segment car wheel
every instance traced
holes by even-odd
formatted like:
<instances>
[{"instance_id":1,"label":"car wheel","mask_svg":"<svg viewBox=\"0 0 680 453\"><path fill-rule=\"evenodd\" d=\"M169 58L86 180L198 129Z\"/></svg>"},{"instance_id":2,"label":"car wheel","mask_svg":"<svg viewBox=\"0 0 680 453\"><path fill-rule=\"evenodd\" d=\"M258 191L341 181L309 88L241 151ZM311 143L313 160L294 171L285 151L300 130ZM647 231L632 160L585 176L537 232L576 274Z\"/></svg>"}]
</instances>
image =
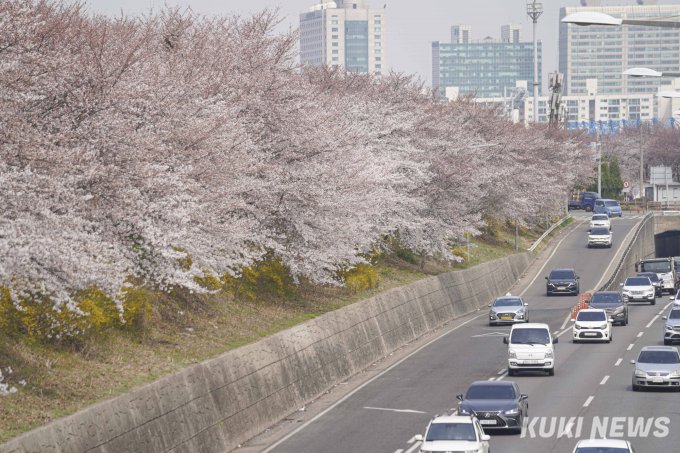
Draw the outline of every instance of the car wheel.
<instances>
[{"instance_id":1,"label":"car wheel","mask_svg":"<svg viewBox=\"0 0 680 453\"><path fill-rule=\"evenodd\" d=\"M549 291L547 291L547 297L553 296L551 295L553 294Z\"/></svg>"},{"instance_id":2,"label":"car wheel","mask_svg":"<svg viewBox=\"0 0 680 453\"><path fill-rule=\"evenodd\" d=\"M548 374L549 376L553 376L555 375L555 371L553 367L552 369L548 370Z\"/></svg>"},{"instance_id":3,"label":"car wheel","mask_svg":"<svg viewBox=\"0 0 680 453\"><path fill-rule=\"evenodd\" d=\"M612 248L612 244L610 243L608 246L608 248Z\"/></svg>"},{"instance_id":4,"label":"car wheel","mask_svg":"<svg viewBox=\"0 0 680 453\"><path fill-rule=\"evenodd\" d=\"M508 369L508 376L513 376L515 375L515 371L509 368Z\"/></svg>"},{"instance_id":5,"label":"car wheel","mask_svg":"<svg viewBox=\"0 0 680 453\"><path fill-rule=\"evenodd\" d=\"M670 345L673 343L670 340L664 339L664 345Z\"/></svg>"},{"instance_id":6,"label":"car wheel","mask_svg":"<svg viewBox=\"0 0 680 453\"><path fill-rule=\"evenodd\" d=\"M640 386L637 385L633 383L632 386L633 391L640 391Z\"/></svg>"},{"instance_id":7,"label":"car wheel","mask_svg":"<svg viewBox=\"0 0 680 453\"><path fill-rule=\"evenodd\" d=\"M655 305L656 304L656 300L655 299L651 301L650 304L651 305Z\"/></svg>"},{"instance_id":8,"label":"car wheel","mask_svg":"<svg viewBox=\"0 0 680 453\"><path fill-rule=\"evenodd\" d=\"M576 343L574 344L578 343L578 340L574 338L572 341L574 342L572 343Z\"/></svg>"},{"instance_id":9,"label":"car wheel","mask_svg":"<svg viewBox=\"0 0 680 453\"><path fill-rule=\"evenodd\" d=\"M607 341L605 342L609 344L610 342L611 344L611 340L612 340L610 336Z\"/></svg>"},{"instance_id":10,"label":"car wheel","mask_svg":"<svg viewBox=\"0 0 680 453\"><path fill-rule=\"evenodd\" d=\"M585 211L588 212L592 212L593 209L592 206L588 205L585 206Z\"/></svg>"},{"instance_id":11,"label":"car wheel","mask_svg":"<svg viewBox=\"0 0 680 453\"><path fill-rule=\"evenodd\" d=\"M489 322L489 326L495 326L498 324L496 323Z\"/></svg>"}]
</instances>

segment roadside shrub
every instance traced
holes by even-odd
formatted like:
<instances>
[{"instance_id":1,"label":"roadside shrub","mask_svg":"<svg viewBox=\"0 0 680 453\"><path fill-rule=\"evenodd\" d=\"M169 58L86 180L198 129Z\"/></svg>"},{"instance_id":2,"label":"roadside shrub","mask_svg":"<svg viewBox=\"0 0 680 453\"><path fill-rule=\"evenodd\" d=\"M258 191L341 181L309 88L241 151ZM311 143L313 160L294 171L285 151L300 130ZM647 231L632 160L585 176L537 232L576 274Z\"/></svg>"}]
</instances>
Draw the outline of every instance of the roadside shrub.
<instances>
[{"instance_id":1,"label":"roadside shrub","mask_svg":"<svg viewBox=\"0 0 680 453\"><path fill-rule=\"evenodd\" d=\"M223 277L222 281L223 289L236 298L244 296L252 300L256 300L258 296L267 294L279 297L291 297L295 292L296 287L295 280L291 274L288 266L282 264L280 259L268 255L265 259L253 267L246 267L241 269L241 275L237 278L227 275Z\"/></svg>"},{"instance_id":2,"label":"roadside shrub","mask_svg":"<svg viewBox=\"0 0 680 453\"><path fill-rule=\"evenodd\" d=\"M359 291L376 287L379 285L380 275L376 268L369 264L361 263L347 271L341 272L340 271L339 276L344 282L347 288L349 288L352 293Z\"/></svg>"},{"instance_id":3,"label":"roadside shrub","mask_svg":"<svg viewBox=\"0 0 680 453\"><path fill-rule=\"evenodd\" d=\"M409 250L407 249L403 249L399 248L395 253L397 257L406 262L415 265L417 265L419 262L418 258Z\"/></svg>"}]
</instances>

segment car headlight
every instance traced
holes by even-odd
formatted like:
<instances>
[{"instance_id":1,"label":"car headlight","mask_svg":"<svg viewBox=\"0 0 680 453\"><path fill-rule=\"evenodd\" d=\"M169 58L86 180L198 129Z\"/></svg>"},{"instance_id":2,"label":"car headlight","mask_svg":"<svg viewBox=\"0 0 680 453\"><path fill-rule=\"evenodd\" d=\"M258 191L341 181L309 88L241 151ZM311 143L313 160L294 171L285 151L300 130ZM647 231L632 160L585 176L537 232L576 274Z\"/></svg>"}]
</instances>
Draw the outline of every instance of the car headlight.
<instances>
[{"instance_id":1,"label":"car headlight","mask_svg":"<svg viewBox=\"0 0 680 453\"><path fill-rule=\"evenodd\" d=\"M496 319L497 316L496 313L492 312L490 314L490 319Z\"/></svg>"},{"instance_id":2,"label":"car headlight","mask_svg":"<svg viewBox=\"0 0 680 453\"><path fill-rule=\"evenodd\" d=\"M516 353L513 349L509 349L508 351L508 355L510 359L515 359L517 358Z\"/></svg>"},{"instance_id":3,"label":"car headlight","mask_svg":"<svg viewBox=\"0 0 680 453\"><path fill-rule=\"evenodd\" d=\"M646 372L642 370L636 369L635 372L635 376L640 377L644 377L646 376Z\"/></svg>"},{"instance_id":4,"label":"car headlight","mask_svg":"<svg viewBox=\"0 0 680 453\"><path fill-rule=\"evenodd\" d=\"M519 408L515 408L515 409L506 410L504 413L507 415L517 415L519 412Z\"/></svg>"},{"instance_id":5,"label":"car headlight","mask_svg":"<svg viewBox=\"0 0 680 453\"><path fill-rule=\"evenodd\" d=\"M552 359L553 357L553 351L554 350L550 349L545 353L545 359Z\"/></svg>"},{"instance_id":6,"label":"car headlight","mask_svg":"<svg viewBox=\"0 0 680 453\"><path fill-rule=\"evenodd\" d=\"M574 327L576 330L580 330L582 328L581 325L580 326L577 322L574 326Z\"/></svg>"},{"instance_id":7,"label":"car headlight","mask_svg":"<svg viewBox=\"0 0 680 453\"><path fill-rule=\"evenodd\" d=\"M598 327L602 330L606 330L608 326L609 325L605 324Z\"/></svg>"},{"instance_id":8,"label":"car headlight","mask_svg":"<svg viewBox=\"0 0 680 453\"><path fill-rule=\"evenodd\" d=\"M612 312L612 314L618 314L623 312L623 307L619 307L615 308Z\"/></svg>"},{"instance_id":9,"label":"car headlight","mask_svg":"<svg viewBox=\"0 0 680 453\"><path fill-rule=\"evenodd\" d=\"M420 450L419 449L420 453L434 453L430 450Z\"/></svg>"},{"instance_id":10,"label":"car headlight","mask_svg":"<svg viewBox=\"0 0 680 453\"><path fill-rule=\"evenodd\" d=\"M629 289L625 289L621 292L623 292L623 294L628 295L630 294L630 290Z\"/></svg>"},{"instance_id":11,"label":"car headlight","mask_svg":"<svg viewBox=\"0 0 680 453\"><path fill-rule=\"evenodd\" d=\"M469 415L470 413L469 411L461 407L459 407L458 410L459 414L464 415Z\"/></svg>"},{"instance_id":12,"label":"car headlight","mask_svg":"<svg viewBox=\"0 0 680 453\"><path fill-rule=\"evenodd\" d=\"M680 370L673 370L672 372L671 370L670 376L673 377L680 377Z\"/></svg>"},{"instance_id":13,"label":"car headlight","mask_svg":"<svg viewBox=\"0 0 680 453\"><path fill-rule=\"evenodd\" d=\"M668 331L673 331L673 326L669 325L665 325L665 330Z\"/></svg>"}]
</instances>

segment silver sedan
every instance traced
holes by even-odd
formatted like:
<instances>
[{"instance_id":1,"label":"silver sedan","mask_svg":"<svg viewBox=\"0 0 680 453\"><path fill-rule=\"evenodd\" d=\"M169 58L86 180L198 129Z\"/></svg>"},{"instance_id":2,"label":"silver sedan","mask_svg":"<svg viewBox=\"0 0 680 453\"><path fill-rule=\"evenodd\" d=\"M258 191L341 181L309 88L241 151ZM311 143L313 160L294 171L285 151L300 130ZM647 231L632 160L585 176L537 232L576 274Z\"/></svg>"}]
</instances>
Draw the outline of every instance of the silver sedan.
<instances>
[{"instance_id":1,"label":"silver sedan","mask_svg":"<svg viewBox=\"0 0 680 453\"><path fill-rule=\"evenodd\" d=\"M525 303L522 298L515 296L503 296L495 299L493 303L488 305L490 309L489 316L489 325L493 326L502 323L529 323L529 312L528 303Z\"/></svg>"},{"instance_id":2,"label":"silver sedan","mask_svg":"<svg viewBox=\"0 0 680 453\"><path fill-rule=\"evenodd\" d=\"M643 348L640 352L637 361L631 359L631 364L635 365L632 378L632 387L634 391L639 391L642 387L659 388L657 387L680 389L680 355L676 347L660 346L649 346Z\"/></svg>"}]
</instances>

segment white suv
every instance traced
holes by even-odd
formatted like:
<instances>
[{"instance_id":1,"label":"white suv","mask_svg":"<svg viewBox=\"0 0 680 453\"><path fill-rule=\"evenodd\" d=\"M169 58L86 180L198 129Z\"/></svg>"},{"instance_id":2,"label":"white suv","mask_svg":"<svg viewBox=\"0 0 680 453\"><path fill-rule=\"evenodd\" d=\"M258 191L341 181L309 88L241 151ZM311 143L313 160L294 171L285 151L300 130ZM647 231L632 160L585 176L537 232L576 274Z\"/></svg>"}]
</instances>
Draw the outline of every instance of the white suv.
<instances>
[{"instance_id":1,"label":"white suv","mask_svg":"<svg viewBox=\"0 0 680 453\"><path fill-rule=\"evenodd\" d=\"M550 376L554 376L555 362L555 357L554 344L558 344L558 338L551 335L548 324L530 323L513 325L509 337L504 337L503 342L508 345L508 375L513 376L519 371L546 371Z\"/></svg>"},{"instance_id":2,"label":"white suv","mask_svg":"<svg viewBox=\"0 0 680 453\"><path fill-rule=\"evenodd\" d=\"M485 434L476 417L472 416L448 415L436 415L430 422L426 431L425 436L419 435L415 435L415 440L422 442L420 449L420 453L441 452L464 452L489 453L489 444L490 436Z\"/></svg>"},{"instance_id":3,"label":"white suv","mask_svg":"<svg viewBox=\"0 0 680 453\"><path fill-rule=\"evenodd\" d=\"M576 343L583 340L604 341L608 343L612 341L613 330L612 327L612 319L608 317L606 311L602 309L585 309L579 311L576 319L571 319L574 323L573 332L573 342Z\"/></svg>"},{"instance_id":4,"label":"white suv","mask_svg":"<svg viewBox=\"0 0 680 453\"><path fill-rule=\"evenodd\" d=\"M611 452L622 453L635 453L630 442L620 439L585 439L579 441L574 449L573 453Z\"/></svg>"},{"instance_id":5,"label":"white suv","mask_svg":"<svg viewBox=\"0 0 680 453\"><path fill-rule=\"evenodd\" d=\"M611 222L609 218L606 214L594 214L590 221L589 227L589 231L591 231L595 228L606 228L611 230Z\"/></svg>"},{"instance_id":6,"label":"white suv","mask_svg":"<svg viewBox=\"0 0 680 453\"><path fill-rule=\"evenodd\" d=\"M655 289L651 281L648 277L630 277L626 279L625 283L621 283L624 300L629 301L649 301L651 305L655 305Z\"/></svg>"}]
</instances>

